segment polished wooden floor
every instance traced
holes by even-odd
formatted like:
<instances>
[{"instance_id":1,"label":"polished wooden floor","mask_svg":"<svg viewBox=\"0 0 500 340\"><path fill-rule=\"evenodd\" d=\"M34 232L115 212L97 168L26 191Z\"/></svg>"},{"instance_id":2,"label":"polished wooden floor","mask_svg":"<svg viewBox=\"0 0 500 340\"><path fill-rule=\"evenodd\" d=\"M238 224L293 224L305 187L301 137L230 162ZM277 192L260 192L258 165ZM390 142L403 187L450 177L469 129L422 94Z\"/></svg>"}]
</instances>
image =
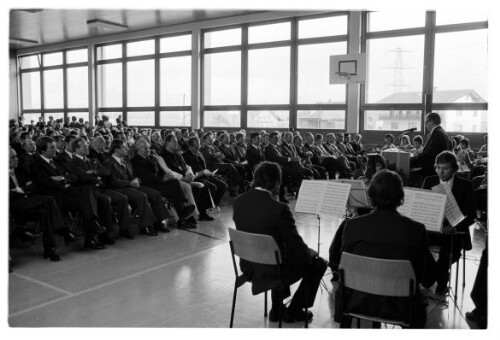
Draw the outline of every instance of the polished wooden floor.
<instances>
[{"instance_id":1,"label":"polished wooden floor","mask_svg":"<svg viewBox=\"0 0 500 340\"><path fill-rule=\"evenodd\" d=\"M154 237L140 235L134 240L117 239L116 244L100 251L83 250L81 242L67 246L58 238L58 251L62 258L61 262L52 263L42 258L40 241L27 248L11 247L10 252L13 259L13 273L9 274L9 313L8 322L11 327L150 327L227 328L229 324L234 275L228 242L228 228L234 228L232 217L232 204L222 205L220 212L213 210L214 222L201 222L195 231L176 230ZM466 322L465 313L474 308L470 295L484 243L484 231L479 228L471 227L474 249L466 254L466 281L463 289L461 271L456 304L450 299L444 304L429 299L427 329L467 329L475 326ZM278 323L271 323L263 316L264 300L262 295L252 297L249 284L238 290L234 328L276 328ZM333 321L333 307L331 273L328 269L312 310L314 317L309 328L339 328L338 324ZM300 233L311 248L318 248L318 220L315 216L295 213L298 228ZM333 218L322 218L320 232L320 254L327 259L328 247L341 220ZM283 324L287 328L303 328L303 323ZM292 211L296 202L291 202Z\"/></svg>"}]
</instances>

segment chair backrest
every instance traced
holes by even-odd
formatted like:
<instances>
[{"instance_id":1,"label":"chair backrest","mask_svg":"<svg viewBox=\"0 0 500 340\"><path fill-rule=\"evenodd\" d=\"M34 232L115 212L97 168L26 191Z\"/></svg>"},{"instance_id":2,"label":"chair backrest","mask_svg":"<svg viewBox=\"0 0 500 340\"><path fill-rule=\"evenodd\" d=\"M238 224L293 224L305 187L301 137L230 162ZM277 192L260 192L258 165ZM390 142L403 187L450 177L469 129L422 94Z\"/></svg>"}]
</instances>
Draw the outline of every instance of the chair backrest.
<instances>
[{"instance_id":1,"label":"chair backrest","mask_svg":"<svg viewBox=\"0 0 500 340\"><path fill-rule=\"evenodd\" d=\"M281 255L278 247L273 237L268 235L257 234L240 231L228 228L234 254L242 259L252 262L262 264L272 265L281 264ZM278 257L278 263L276 263L276 253Z\"/></svg>"},{"instance_id":2,"label":"chair backrest","mask_svg":"<svg viewBox=\"0 0 500 340\"><path fill-rule=\"evenodd\" d=\"M415 291L415 275L410 261L406 260L390 260L367 257L343 252L339 268L343 271L343 283L345 287L367 293L386 296L401 297L413 295ZM410 291L410 280L413 280L413 291Z\"/></svg>"}]
</instances>

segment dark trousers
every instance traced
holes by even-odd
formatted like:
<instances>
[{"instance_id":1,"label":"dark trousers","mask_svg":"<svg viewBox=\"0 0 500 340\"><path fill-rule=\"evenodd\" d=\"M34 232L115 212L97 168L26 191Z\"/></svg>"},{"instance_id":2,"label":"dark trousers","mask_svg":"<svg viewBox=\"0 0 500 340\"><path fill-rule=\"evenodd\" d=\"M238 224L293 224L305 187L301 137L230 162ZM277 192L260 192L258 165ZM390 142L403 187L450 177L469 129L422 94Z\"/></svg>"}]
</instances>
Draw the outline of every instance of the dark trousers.
<instances>
[{"instance_id":1,"label":"dark trousers","mask_svg":"<svg viewBox=\"0 0 500 340\"><path fill-rule=\"evenodd\" d=\"M432 233L428 233L429 243L432 244L439 244L440 246L439 257L437 261L437 286L441 288L447 287L450 273L450 255L452 264L456 262L460 257L464 242L462 235L448 235Z\"/></svg>"},{"instance_id":2,"label":"dark trousers","mask_svg":"<svg viewBox=\"0 0 500 340\"><path fill-rule=\"evenodd\" d=\"M487 317L487 283L488 253L487 246L482 253L478 270L471 293L471 297L476 307L477 315Z\"/></svg>"},{"instance_id":3,"label":"dark trousers","mask_svg":"<svg viewBox=\"0 0 500 340\"><path fill-rule=\"evenodd\" d=\"M151 190L158 192L156 193L152 193L150 190L150 195L152 195L152 205L153 211L157 212L162 216L157 216L158 218L162 217L160 221L168 217L168 213L163 202L159 203L158 200L158 193L160 201L162 196L167 198L168 200L174 207L179 216L180 217L182 211L187 201L186 197L179 181L175 179L170 179L164 182L154 183L148 183L141 186L142 189L146 187Z\"/></svg>"},{"instance_id":4,"label":"dark trousers","mask_svg":"<svg viewBox=\"0 0 500 340\"><path fill-rule=\"evenodd\" d=\"M295 293L289 306L290 310L298 310L307 307L309 308L313 306L319 285L327 267L326 261L318 258L314 258L311 264L304 265L299 269L294 271L292 275L283 278L284 284L286 285L290 285L302 279L296 292ZM280 288L277 289L273 289L271 293L272 304L274 309L281 305L282 301L280 295ZM284 297L288 296L284 293Z\"/></svg>"},{"instance_id":5,"label":"dark trousers","mask_svg":"<svg viewBox=\"0 0 500 340\"><path fill-rule=\"evenodd\" d=\"M55 241L54 231L65 227L63 218L53 197L46 195L41 195L39 196L31 196L10 201L10 212L14 217L22 219L32 218L37 220L40 225L40 230L42 233L42 240L44 249L54 248L56 244Z\"/></svg>"},{"instance_id":6,"label":"dark trousers","mask_svg":"<svg viewBox=\"0 0 500 340\"><path fill-rule=\"evenodd\" d=\"M156 217L148 202L148 197L146 193L142 190L136 188L128 187L126 188L115 188L114 190L126 196L133 210L135 210L139 216L139 227L143 228L151 225L157 221ZM142 185L141 188L145 188Z\"/></svg>"},{"instance_id":7,"label":"dark trousers","mask_svg":"<svg viewBox=\"0 0 500 340\"><path fill-rule=\"evenodd\" d=\"M219 174L225 177L230 190L234 191L236 185L240 185L243 183L244 179L239 173L234 166L234 165L227 163L220 163L215 165L214 169L211 169L211 171L218 169L218 174Z\"/></svg>"},{"instance_id":8,"label":"dark trousers","mask_svg":"<svg viewBox=\"0 0 500 340\"><path fill-rule=\"evenodd\" d=\"M219 206L222 198L228 187L228 185L223 181L215 177L203 177L196 180L196 181L204 184L210 191L215 206Z\"/></svg>"},{"instance_id":9,"label":"dark trousers","mask_svg":"<svg viewBox=\"0 0 500 340\"><path fill-rule=\"evenodd\" d=\"M121 232L130 231L131 221L128 205L129 205L127 196L117 191L108 189L101 190L101 193L109 197L111 201L112 209L116 214L119 226L119 231ZM110 229L107 231L109 232L112 230Z\"/></svg>"}]
</instances>

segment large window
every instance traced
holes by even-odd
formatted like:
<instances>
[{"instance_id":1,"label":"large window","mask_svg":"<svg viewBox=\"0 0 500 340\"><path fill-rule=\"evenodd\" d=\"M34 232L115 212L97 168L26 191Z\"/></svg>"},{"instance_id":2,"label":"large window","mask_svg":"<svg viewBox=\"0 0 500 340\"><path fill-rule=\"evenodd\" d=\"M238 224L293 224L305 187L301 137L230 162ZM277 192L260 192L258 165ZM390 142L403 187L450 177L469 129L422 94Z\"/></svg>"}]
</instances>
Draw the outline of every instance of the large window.
<instances>
[{"instance_id":1,"label":"large window","mask_svg":"<svg viewBox=\"0 0 500 340\"><path fill-rule=\"evenodd\" d=\"M63 120L68 117L76 116L85 120L89 121L89 95L88 52L87 48L76 48L57 52L49 52L19 57L21 92L21 112L28 123L32 120L38 121L39 116L47 120L49 116Z\"/></svg>"},{"instance_id":2,"label":"large window","mask_svg":"<svg viewBox=\"0 0 500 340\"><path fill-rule=\"evenodd\" d=\"M366 14L364 30L365 44L361 47L367 52L367 81L362 87L362 130L400 131L415 127L422 132L424 113L432 111L440 113L444 128L449 132L486 133L487 91L487 23L485 15L447 12L429 12L421 15L390 12L371 12Z\"/></svg>"},{"instance_id":3,"label":"large window","mask_svg":"<svg viewBox=\"0 0 500 340\"><path fill-rule=\"evenodd\" d=\"M236 123L249 128L287 128L292 127L318 129L345 129L346 99L346 85L329 85L329 56L347 53L348 27L348 16L345 12L290 20L243 25L226 29L208 30L203 33L203 78L202 99L203 125L209 127L234 127Z\"/></svg>"},{"instance_id":4,"label":"large window","mask_svg":"<svg viewBox=\"0 0 500 340\"><path fill-rule=\"evenodd\" d=\"M98 45L96 51L98 65L97 70L98 107L99 115L120 116L131 126L191 126L191 95L192 39L191 34L182 33L174 35L151 38L143 40L122 42L118 44ZM116 119L109 119L114 124Z\"/></svg>"}]
</instances>

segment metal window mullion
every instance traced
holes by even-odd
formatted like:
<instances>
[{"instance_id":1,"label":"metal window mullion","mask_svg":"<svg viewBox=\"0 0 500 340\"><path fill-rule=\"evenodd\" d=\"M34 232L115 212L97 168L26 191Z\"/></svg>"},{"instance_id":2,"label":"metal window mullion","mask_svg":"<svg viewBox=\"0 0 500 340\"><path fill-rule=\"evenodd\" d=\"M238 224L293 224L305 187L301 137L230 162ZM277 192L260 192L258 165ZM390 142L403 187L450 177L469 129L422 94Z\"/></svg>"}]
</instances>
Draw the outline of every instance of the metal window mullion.
<instances>
[{"instance_id":1,"label":"metal window mullion","mask_svg":"<svg viewBox=\"0 0 500 340\"><path fill-rule=\"evenodd\" d=\"M127 96L128 89L127 88L127 61L125 60L126 54L126 44L127 43L123 42L121 43L122 47L122 108L123 120L128 121L128 117L127 116L128 114L126 109L128 105Z\"/></svg>"},{"instance_id":2,"label":"metal window mullion","mask_svg":"<svg viewBox=\"0 0 500 340\"><path fill-rule=\"evenodd\" d=\"M204 81L205 56L204 43L204 31L199 30L200 38L200 52L199 54L201 59L200 62L200 72L199 77L200 81L199 88L199 98L200 116L199 127L202 128L204 127L204 110L205 112L204 103L204 92L205 94ZM193 59L197 56L193 55Z\"/></svg>"},{"instance_id":3,"label":"metal window mullion","mask_svg":"<svg viewBox=\"0 0 500 340\"><path fill-rule=\"evenodd\" d=\"M435 26L436 12L432 11L426 11L426 25L424 45L424 63L423 82L422 95L423 109L424 113L421 117L421 130L425 132L425 126L424 122L425 118L425 113L431 112L432 108L433 94L433 80L434 68L435 46Z\"/></svg>"},{"instance_id":4,"label":"metal window mullion","mask_svg":"<svg viewBox=\"0 0 500 340\"><path fill-rule=\"evenodd\" d=\"M160 41L159 37L155 37L155 60L154 58L155 63L154 68L155 66L155 80L154 78L155 84L155 110L154 108L155 114L154 123L155 127L159 127L160 121L160 113L159 109L160 103L160 61L159 57L160 47Z\"/></svg>"},{"instance_id":5,"label":"metal window mullion","mask_svg":"<svg viewBox=\"0 0 500 340\"><path fill-rule=\"evenodd\" d=\"M40 54L40 66L41 64L40 73L40 96L41 94L40 103L40 113L43 117L45 106L45 102L44 95L45 91L44 86L44 71L42 71L43 67L43 58Z\"/></svg>"},{"instance_id":6,"label":"metal window mullion","mask_svg":"<svg viewBox=\"0 0 500 340\"><path fill-rule=\"evenodd\" d=\"M365 118L365 110L366 102L365 104L366 88L366 82L362 82L360 85L360 92L359 97L360 95L359 101L360 99L359 107L360 105L359 129L360 133L364 133L365 129L365 124L364 126ZM360 53L366 53L367 49L367 39L366 35L367 31L367 27L368 21L367 23L368 11L363 11L361 18L361 24ZM368 58L368 54L365 56ZM368 59L365 61L368 63ZM367 73L365 76L367 77Z\"/></svg>"},{"instance_id":7,"label":"metal window mullion","mask_svg":"<svg viewBox=\"0 0 500 340\"><path fill-rule=\"evenodd\" d=\"M242 41L241 60L240 64L241 70L241 78L240 85L241 83L240 103L241 107L240 112L240 126L246 129L248 124L248 107L247 109L248 101L248 87L249 77L248 72L249 70L248 65L249 60L248 53L249 49L248 46L248 25L244 25L241 30L242 34Z\"/></svg>"},{"instance_id":8,"label":"metal window mullion","mask_svg":"<svg viewBox=\"0 0 500 340\"><path fill-rule=\"evenodd\" d=\"M63 108L65 113L65 117L67 115L68 103L68 96L67 85L68 85L67 81L67 77L66 58L66 53L67 52L63 51L63 77Z\"/></svg>"},{"instance_id":9,"label":"metal window mullion","mask_svg":"<svg viewBox=\"0 0 500 340\"><path fill-rule=\"evenodd\" d=\"M291 35L290 58L290 77L289 75L290 82L289 117L289 129L297 129L298 127L297 115L298 91L298 21L296 18L291 21Z\"/></svg>"}]
</instances>

